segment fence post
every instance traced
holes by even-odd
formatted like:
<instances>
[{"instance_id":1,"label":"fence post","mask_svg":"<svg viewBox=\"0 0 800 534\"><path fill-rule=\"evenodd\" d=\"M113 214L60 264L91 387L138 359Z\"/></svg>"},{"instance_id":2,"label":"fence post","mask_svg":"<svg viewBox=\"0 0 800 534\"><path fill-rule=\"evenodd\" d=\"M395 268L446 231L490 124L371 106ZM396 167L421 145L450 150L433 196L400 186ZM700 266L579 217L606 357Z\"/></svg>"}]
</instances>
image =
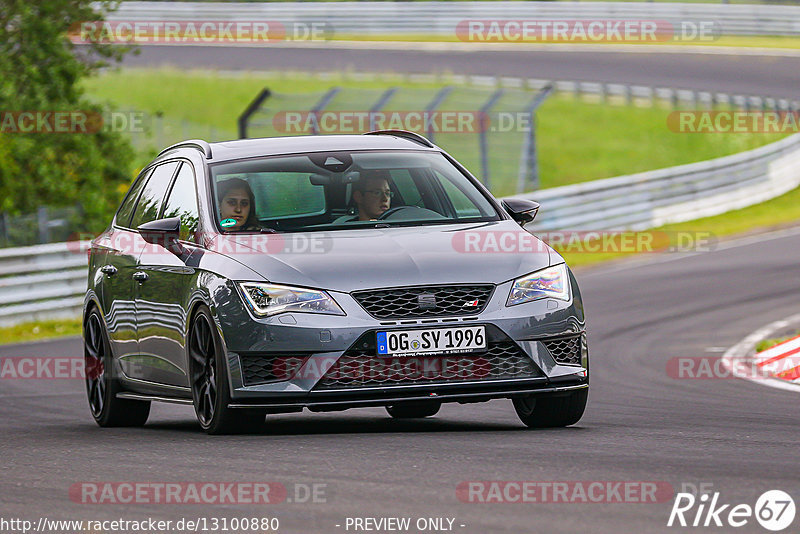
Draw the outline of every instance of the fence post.
<instances>
[{"instance_id":1,"label":"fence post","mask_svg":"<svg viewBox=\"0 0 800 534\"><path fill-rule=\"evenodd\" d=\"M425 109L426 115L436 110L453 89L452 86L446 86L439 90L432 100ZM426 137L432 142L434 142L434 132L432 126L432 121L425 121L428 122L428 127L426 130Z\"/></svg>"},{"instance_id":2,"label":"fence post","mask_svg":"<svg viewBox=\"0 0 800 534\"><path fill-rule=\"evenodd\" d=\"M271 92L268 88L264 88L259 94L248 106L238 119L238 130L239 138L243 139L247 138L247 129L250 118L254 113L260 109L264 101L271 96Z\"/></svg>"},{"instance_id":3,"label":"fence post","mask_svg":"<svg viewBox=\"0 0 800 534\"><path fill-rule=\"evenodd\" d=\"M10 240L8 230L8 216L6 212L2 212L0 215L0 224L2 224L2 236L4 241L4 246L10 246Z\"/></svg>"},{"instance_id":4,"label":"fence post","mask_svg":"<svg viewBox=\"0 0 800 534\"><path fill-rule=\"evenodd\" d=\"M397 87L390 87L384 92L370 109L369 112L369 130L376 130L375 121L374 114L381 110L388 102L397 90Z\"/></svg>"},{"instance_id":5,"label":"fence post","mask_svg":"<svg viewBox=\"0 0 800 534\"><path fill-rule=\"evenodd\" d=\"M497 89L489 98L485 104L481 107L479 116L481 124L479 130L479 140L481 156L482 170L481 182L489 189L490 187L490 178L489 169L487 131L490 128L491 122L488 117L489 112L505 91L502 89Z\"/></svg>"},{"instance_id":6,"label":"fence post","mask_svg":"<svg viewBox=\"0 0 800 534\"><path fill-rule=\"evenodd\" d=\"M529 183L532 190L538 190L540 187L540 182L538 170L538 156L536 148L536 118L535 114L537 109L550 94L553 90L553 84L548 84L539 91L534 97L526 110L529 117L529 127L523 142L521 163L518 178L517 193L524 193Z\"/></svg>"},{"instance_id":7,"label":"fence post","mask_svg":"<svg viewBox=\"0 0 800 534\"><path fill-rule=\"evenodd\" d=\"M37 210L37 215L38 235L39 243L43 244L49 242L49 234L48 215L46 207L39 207Z\"/></svg>"},{"instance_id":8,"label":"fence post","mask_svg":"<svg viewBox=\"0 0 800 534\"><path fill-rule=\"evenodd\" d=\"M336 94L340 91L341 87L334 87L330 89L310 111L310 119L312 130L312 135L318 135L319 133L318 115L330 102Z\"/></svg>"}]
</instances>

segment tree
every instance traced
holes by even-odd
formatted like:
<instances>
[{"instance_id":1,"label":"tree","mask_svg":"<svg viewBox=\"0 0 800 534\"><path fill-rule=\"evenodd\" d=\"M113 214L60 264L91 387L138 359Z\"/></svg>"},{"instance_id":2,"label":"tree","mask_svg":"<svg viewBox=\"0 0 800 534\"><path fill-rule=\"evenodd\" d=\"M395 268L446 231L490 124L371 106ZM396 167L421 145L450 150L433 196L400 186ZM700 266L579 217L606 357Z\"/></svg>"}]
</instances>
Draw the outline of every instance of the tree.
<instances>
[{"instance_id":1,"label":"tree","mask_svg":"<svg viewBox=\"0 0 800 534\"><path fill-rule=\"evenodd\" d=\"M74 128L65 133L44 133L38 130L21 133L19 127L20 112L32 112L52 123L52 113L72 112L91 117L108 116L108 107L91 102L85 95L80 82L103 67L120 60L130 48L97 41L76 46L70 39L68 33L82 22L103 20L105 13L116 8L115 2L82 0L0 0L0 146L0 211L13 215L34 211L39 206L81 206L85 215L77 230L97 231L105 227L131 177L133 151L128 141L119 133L103 128L93 133L80 133L82 128Z\"/></svg>"}]
</instances>

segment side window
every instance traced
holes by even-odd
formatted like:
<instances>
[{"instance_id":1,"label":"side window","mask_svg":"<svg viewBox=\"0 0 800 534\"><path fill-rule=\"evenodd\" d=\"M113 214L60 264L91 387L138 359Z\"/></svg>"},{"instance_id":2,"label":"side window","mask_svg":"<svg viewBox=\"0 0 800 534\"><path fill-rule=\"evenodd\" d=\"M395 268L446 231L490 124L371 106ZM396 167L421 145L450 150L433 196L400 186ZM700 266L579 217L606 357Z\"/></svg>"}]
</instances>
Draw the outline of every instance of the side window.
<instances>
[{"instance_id":1,"label":"side window","mask_svg":"<svg viewBox=\"0 0 800 534\"><path fill-rule=\"evenodd\" d=\"M403 200L406 205L411 205L420 207L424 207L421 195L416 185L411 176L410 172L406 169L392 169L390 173L392 180L397 188Z\"/></svg>"},{"instance_id":2,"label":"side window","mask_svg":"<svg viewBox=\"0 0 800 534\"><path fill-rule=\"evenodd\" d=\"M180 239L185 241L196 242L195 232L198 226L199 216L196 195L195 176L191 165L183 162L165 205L162 218L180 217L181 221Z\"/></svg>"},{"instance_id":3,"label":"side window","mask_svg":"<svg viewBox=\"0 0 800 534\"><path fill-rule=\"evenodd\" d=\"M128 227L137 199L152 169L147 170L149 171L141 173L129 190L118 211L116 217L116 224L123 227Z\"/></svg>"},{"instance_id":4,"label":"side window","mask_svg":"<svg viewBox=\"0 0 800 534\"><path fill-rule=\"evenodd\" d=\"M438 178L455 209L457 217L480 217L481 213L479 209L473 201L450 180L436 171L436 175Z\"/></svg>"},{"instance_id":5,"label":"side window","mask_svg":"<svg viewBox=\"0 0 800 534\"><path fill-rule=\"evenodd\" d=\"M177 167L180 162L169 162L156 167L151 175L140 196L129 227L136 229L141 224L155 220L160 212L167 189Z\"/></svg>"}]
</instances>

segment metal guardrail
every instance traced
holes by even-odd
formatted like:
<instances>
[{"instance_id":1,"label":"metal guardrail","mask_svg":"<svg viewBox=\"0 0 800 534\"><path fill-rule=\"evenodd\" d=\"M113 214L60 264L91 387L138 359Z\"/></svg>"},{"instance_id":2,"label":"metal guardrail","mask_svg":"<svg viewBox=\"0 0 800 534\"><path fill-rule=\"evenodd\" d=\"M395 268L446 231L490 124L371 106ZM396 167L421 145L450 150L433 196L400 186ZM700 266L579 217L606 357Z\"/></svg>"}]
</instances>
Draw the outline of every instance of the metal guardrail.
<instances>
[{"instance_id":1,"label":"metal guardrail","mask_svg":"<svg viewBox=\"0 0 800 534\"><path fill-rule=\"evenodd\" d=\"M4 249L0 249L0 327L24 322L46 319L76 317L80 315L87 286L87 258L86 249L88 242L69 242Z\"/></svg>"},{"instance_id":2,"label":"metal guardrail","mask_svg":"<svg viewBox=\"0 0 800 534\"><path fill-rule=\"evenodd\" d=\"M775 143L742 153L703 162L544 190L522 196L542 202L541 216L530 227L531 231L576 230L637 230L714 215L768 200L800 186L800 133ZM0 250L0 326L48 318L79 316L87 283L85 243L72 242Z\"/></svg>"},{"instance_id":3,"label":"metal guardrail","mask_svg":"<svg viewBox=\"0 0 800 534\"><path fill-rule=\"evenodd\" d=\"M593 20L657 20L679 25L684 22L714 22L721 35L800 35L800 6L772 5L629 2L542 2L536 1L514 2L491 1L459 2L274 2L252 3L170 2L147 2L125 1L118 10L106 16L109 21L274 21L287 25L323 24L335 33L344 34L379 35L383 34L454 35L459 22L472 19L491 20L528 19Z\"/></svg>"}]
</instances>

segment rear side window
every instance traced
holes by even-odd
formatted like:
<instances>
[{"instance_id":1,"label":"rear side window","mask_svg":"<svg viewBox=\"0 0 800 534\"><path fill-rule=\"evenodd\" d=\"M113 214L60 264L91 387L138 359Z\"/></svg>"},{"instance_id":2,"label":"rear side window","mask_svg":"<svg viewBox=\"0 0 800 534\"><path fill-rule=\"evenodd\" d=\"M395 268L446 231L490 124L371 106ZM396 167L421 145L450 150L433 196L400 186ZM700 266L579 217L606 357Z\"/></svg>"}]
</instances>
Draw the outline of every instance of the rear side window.
<instances>
[{"instance_id":1,"label":"rear side window","mask_svg":"<svg viewBox=\"0 0 800 534\"><path fill-rule=\"evenodd\" d=\"M153 169L149 169L145 172L141 173L128 192L119 209L116 216L116 224L120 226L127 227L129 226L130 219L133 212L140 192L146 182L148 177L152 170Z\"/></svg>"},{"instance_id":2,"label":"rear side window","mask_svg":"<svg viewBox=\"0 0 800 534\"><path fill-rule=\"evenodd\" d=\"M181 221L180 239L185 241L196 242L195 232L197 231L199 216L196 196L195 177L191 164L183 163L179 171L164 207L162 218L180 217Z\"/></svg>"},{"instance_id":3,"label":"rear side window","mask_svg":"<svg viewBox=\"0 0 800 534\"><path fill-rule=\"evenodd\" d=\"M140 225L151 221L156 220L162 207L164 198L171 180L180 162L169 162L156 167L147 182L138 200L130 225L131 228L136 228Z\"/></svg>"}]
</instances>

